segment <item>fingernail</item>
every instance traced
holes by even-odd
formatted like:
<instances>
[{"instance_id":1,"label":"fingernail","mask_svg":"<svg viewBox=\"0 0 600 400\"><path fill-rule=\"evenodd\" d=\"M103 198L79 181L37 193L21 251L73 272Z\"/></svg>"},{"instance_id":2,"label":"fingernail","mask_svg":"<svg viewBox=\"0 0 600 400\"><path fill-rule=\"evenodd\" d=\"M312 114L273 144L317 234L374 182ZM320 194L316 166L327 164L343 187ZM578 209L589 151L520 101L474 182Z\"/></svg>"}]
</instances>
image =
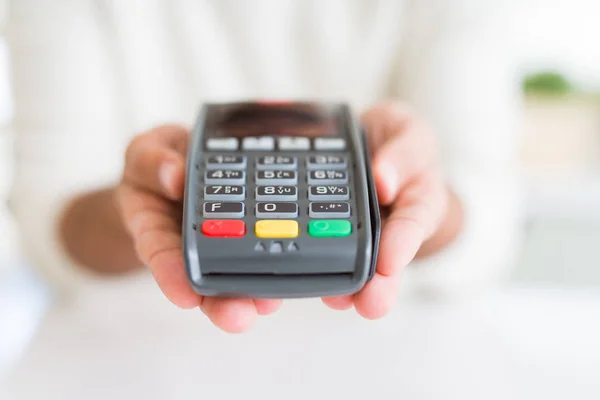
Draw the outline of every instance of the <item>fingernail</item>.
<instances>
[{"instance_id":1,"label":"fingernail","mask_svg":"<svg viewBox=\"0 0 600 400\"><path fill-rule=\"evenodd\" d=\"M159 178L160 182L164 189L169 190L171 189L171 183L177 166L172 163L165 163L160 167L159 174Z\"/></svg>"}]
</instances>

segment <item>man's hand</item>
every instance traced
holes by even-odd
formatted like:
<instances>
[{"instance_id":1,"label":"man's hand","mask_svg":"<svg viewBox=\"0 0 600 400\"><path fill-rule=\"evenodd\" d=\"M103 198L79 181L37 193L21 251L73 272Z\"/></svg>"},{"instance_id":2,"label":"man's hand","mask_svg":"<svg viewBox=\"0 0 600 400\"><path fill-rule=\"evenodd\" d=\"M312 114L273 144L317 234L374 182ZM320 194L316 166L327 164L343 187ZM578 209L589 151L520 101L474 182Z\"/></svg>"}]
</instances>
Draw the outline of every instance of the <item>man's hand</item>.
<instances>
[{"instance_id":1,"label":"man's hand","mask_svg":"<svg viewBox=\"0 0 600 400\"><path fill-rule=\"evenodd\" d=\"M397 296L400 272L420 251L435 252L454 238L458 232L461 218L457 201L445 186L439 166L435 139L423 122L401 105L385 104L373 108L363 115L363 123L369 135L369 145L374 156L373 167L380 202L387 214L384 224L376 275L361 292L354 295L322 299L326 304L335 309L347 309L354 306L362 316L372 319L381 317L389 311ZM235 299L203 297L196 294L187 282L181 250L181 224L187 148L190 134L184 129L176 126L164 126L139 136L132 141L127 151L125 169L122 182L116 191L117 203L124 223L134 242L138 258L150 268L161 290L176 305L183 308L200 308L216 326L228 332L242 332L250 328L258 316L274 313L281 305L281 300Z\"/></svg>"},{"instance_id":2,"label":"man's hand","mask_svg":"<svg viewBox=\"0 0 600 400\"><path fill-rule=\"evenodd\" d=\"M448 188L443 178L436 139L426 124L405 105L391 102L373 107L362 116L362 125L368 133L368 142L373 158L372 167L380 204L383 214L383 227L375 277L359 292L352 296L330 297L322 300L331 308L342 310L354 307L364 318L377 319L387 314L397 298L401 271L416 257L424 257L438 251L450 243L459 234L462 224L462 210L458 199Z\"/></svg>"},{"instance_id":3,"label":"man's hand","mask_svg":"<svg viewBox=\"0 0 600 400\"><path fill-rule=\"evenodd\" d=\"M116 192L117 203L125 225L133 239L138 258L151 270L156 281L167 298L180 308L193 308L198 307L211 319L214 324L229 332L241 332L251 326L258 315L265 315L275 312L279 307L282 301L272 300L230 299L201 297L193 291L187 281L182 254L181 224L187 149L190 134L185 129L175 126L163 126L137 137L130 143L126 155L126 164L122 181Z\"/></svg>"}]
</instances>

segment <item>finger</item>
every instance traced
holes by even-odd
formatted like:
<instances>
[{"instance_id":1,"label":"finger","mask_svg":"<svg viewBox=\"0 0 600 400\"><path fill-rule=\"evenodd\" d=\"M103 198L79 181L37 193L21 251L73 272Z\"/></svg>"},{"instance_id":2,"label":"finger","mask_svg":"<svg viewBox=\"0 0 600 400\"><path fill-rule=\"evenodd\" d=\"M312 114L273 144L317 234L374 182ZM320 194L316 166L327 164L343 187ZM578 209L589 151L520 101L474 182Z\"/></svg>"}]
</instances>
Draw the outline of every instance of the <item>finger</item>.
<instances>
[{"instance_id":1,"label":"finger","mask_svg":"<svg viewBox=\"0 0 600 400\"><path fill-rule=\"evenodd\" d=\"M373 161L373 172L379 199L382 204L389 205L395 200L402 188L418 175L433 165L436 160L436 145L424 128L416 124L407 125L404 131L399 131L376 151Z\"/></svg>"},{"instance_id":2,"label":"finger","mask_svg":"<svg viewBox=\"0 0 600 400\"><path fill-rule=\"evenodd\" d=\"M403 127L413 118L413 113L407 104L397 101L386 101L378 104L366 111L361 117L361 125L366 129L369 148L372 150L377 149L392 136L395 132L402 131Z\"/></svg>"},{"instance_id":3,"label":"finger","mask_svg":"<svg viewBox=\"0 0 600 400\"><path fill-rule=\"evenodd\" d=\"M226 332L231 333L241 333L250 329L254 324L258 316L258 311L252 299L238 299L211 297L204 297L200 308L211 321L216 326Z\"/></svg>"},{"instance_id":4,"label":"finger","mask_svg":"<svg viewBox=\"0 0 600 400\"><path fill-rule=\"evenodd\" d=\"M344 296L340 296L328 297L322 299L323 303L329 307L335 310L343 311L352 308L354 301L354 297L351 295Z\"/></svg>"},{"instance_id":5,"label":"finger","mask_svg":"<svg viewBox=\"0 0 600 400\"><path fill-rule=\"evenodd\" d=\"M127 231L135 238L139 236L151 227L158 228L152 216L159 216L159 221L167 225L167 228L171 229L173 224L177 224L177 230L181 217L181 211L176 204L153 194L128 185L120 185L117 190L115 197L118 209ZM168 218L164 220L165 215Z\"/></svg>"},{"instance_id":6,"label":"finger","mask_svg":"<svg viewBox=\"0 0 600 400\"><path fill-rule=\"evenodd\" d=\"M160 289L169 300L181 308L192 308L200 305L200 296L193 291L188 282L181 250L181 235L177 232L156 229L148 231L136 239L136 248L141 260L149 267Z\"/></svg>"},{"instance_id":7,"label":"finger","mask_svg":"<svg viewBox=\"0 0 600 400\"><path fill-rule=\"evenodd\" d=\"M259 315L263 316L272 314L276 312L280 308L282 304L282 300L276 299L254 299L253 301L257 311Z\"/></svg>"},{"instance_id":8,"label":"finger","mask_svg":"<svg viewBox=\"0 0 600 400\"><path fill-rule=\"evenodd\" d=\"M160 289L169 300L181 308L191 308L199 306L201 298L192 289L188 283L181 250L182 244L178 219L173 216L177 212L174 206L168 202L144 192L125 186L118 190L118 200L125 225L132 237L137 255L141 262L149 267Z\"/></svg>"},{"instance_id":9,"label":"finger","mask_svg":"<svg viewBox=\"0 0 600 400\"><path fill-rule=\"evenodd\" d=\"M396 302L398 294L400 282L400 269L396 269L392 274L387 276L376 273L371 281L370 280L361 291L355 295L355 308L360 315L368 319L378 319L388 314Z\"/></svg>"},{"instance_id":10,"label":"finger","mask_svg":"<svg viewBox=\"0 0 600 400\"><path fill-rule=\"evenodd\" d=\"M167 197L174 200L178 200L182 197L185 177L185 150L188 140L188 132L182 128L172 127L162 127L138 136L130 143L126 152L126 164L124 174L125 181L136 186Z\"/></svg>"},{"instance_id":11,"label":"finger","mask_svg":"<svg viewBox=\"0 0 600 400\"><path fill-rule=\"evenodd\" d=\"M190 134L189 130L184 127L179 125L168 124L166 125L158 126L150 131L150 135L156 135L165 146L176 151L182 156L186 156L187 154L189 144Z\"/></svg>"},{"instance_id":12,"label":"finger","mask_svg":"<svg viewBox=\"0 0 600 400\"><path fill-rule=\"evenodd\" d=\"M405 188L393 206L392 211L383 228L377 267L377 271L384 276L392 275L396 271L402 269L412 261L421 246L435 231L445 212L446 190L442 180L432 173L414 182Z\"/></svg>"},{"instance_id":13,"label":"finger","mask_svg":"<svg viewBox=\"0 0 600 400\"><path fill-rule=\"evenodd\" d=\"M373 162L373 169L380 202L386 206L393 202L401 188L415 175L431 164L436 159L437 147L435 140L428 126L404 103L396 101L386 101L373 107L363 114L361 121L367 132L370 149L374 153Z\"/></svg>"}]
</instances>

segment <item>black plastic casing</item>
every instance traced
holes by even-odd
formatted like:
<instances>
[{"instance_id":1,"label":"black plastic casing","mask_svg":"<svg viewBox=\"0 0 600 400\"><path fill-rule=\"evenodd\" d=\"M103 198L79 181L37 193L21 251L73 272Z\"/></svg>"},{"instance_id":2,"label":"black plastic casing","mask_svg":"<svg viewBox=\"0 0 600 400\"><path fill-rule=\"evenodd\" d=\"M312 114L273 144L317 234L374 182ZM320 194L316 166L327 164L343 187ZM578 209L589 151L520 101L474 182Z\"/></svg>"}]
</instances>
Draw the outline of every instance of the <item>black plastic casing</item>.
<instances>
[{"instance_id":1,"label":"black plastic casing","mask_svg":"<svg viewBox=\"0 0 600 400\"><path fill-rule=\"evenodd\" d=\"M197 293L207 296L259 298L293 298L324 297L357 293L374 276L380 238L381 222L378 202L365 135L347 104L336 104L343 121L341 136L347 139L348 172L351 178L349 182L353 206L352 213L353 232L349 238L310 238L306 231L306 225L309 220L307 213L307 200L301 196L298 202L300 207L299 221L301 229L300 237L293 239L298 246L298 251L273 254L266 252L259 253L254 250L256 243L261 240L254 235L254 224L257 220L254 214L253 190L246 190L246 215L243 219L248 229L244 238L212 238L204 236L199 228L204 220L202 216L204 160L211 153L204 150L207 122L211 113L224 103L212 103L203 105L193 131L189 148L183 210L183 250L186 272L191 286ZM252 160L258 153L238 151L231 153L247 155L249 169L247 182L253 180ZM300 172L299 193L303 193L308 186ZM307 155L321 153L313 151L295 155L301 160Z\"/></svg>"}]
</instances>

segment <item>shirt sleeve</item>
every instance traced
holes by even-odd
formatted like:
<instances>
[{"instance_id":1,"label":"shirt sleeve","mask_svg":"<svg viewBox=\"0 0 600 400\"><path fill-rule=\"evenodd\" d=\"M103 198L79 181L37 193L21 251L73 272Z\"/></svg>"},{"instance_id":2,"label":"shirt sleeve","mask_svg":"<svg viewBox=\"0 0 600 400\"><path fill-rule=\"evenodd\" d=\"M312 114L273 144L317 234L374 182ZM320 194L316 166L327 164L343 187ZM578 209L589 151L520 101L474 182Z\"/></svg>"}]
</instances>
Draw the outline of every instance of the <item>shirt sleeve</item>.
<instances>
[{"instance_id":1,"label":"shirt sleeve","mask_svg":"<svg viewBox=\"0 0 600 400\"><path fill-rule=\"evenodd\" d=\"M520 88L510 32L510 13L503 2L484 2L477 0L444 0L424 1L412 1L408 10L406 35L400 52L396 93L428 120L439 137L444 165L449 184L460 197L465 213L464 229L455 242L432 257L414 262L405 272L405 278L418 293L438 295L459 295L477 292L499 283L509 274L518 254L519 244L521 205L518 176L518 140L521 110Z\"/></svg>"},{"instance_id":2,"label":"shirt sleeve","mask_svg":"<svg viewBox=\"0 0 600 400\"><path fill-rule=\"evenodd\" d=\"M22 250L33 266L55 285L73 289L81 279L93 279L70 260L61 245L57 231L59 217L66 203L78 194L116 182L122 167L122 156L125 143L123 109L115 88L115 73L108 45L98 21L94 16L94 2L88 0L59 2L47 8L37 0L12 1L5 22L4 31L9 51L14 112L10 128L14 136L14 156L13 181L9 196L9 205L17 225Z\"/></svg>"}]
</instances>

